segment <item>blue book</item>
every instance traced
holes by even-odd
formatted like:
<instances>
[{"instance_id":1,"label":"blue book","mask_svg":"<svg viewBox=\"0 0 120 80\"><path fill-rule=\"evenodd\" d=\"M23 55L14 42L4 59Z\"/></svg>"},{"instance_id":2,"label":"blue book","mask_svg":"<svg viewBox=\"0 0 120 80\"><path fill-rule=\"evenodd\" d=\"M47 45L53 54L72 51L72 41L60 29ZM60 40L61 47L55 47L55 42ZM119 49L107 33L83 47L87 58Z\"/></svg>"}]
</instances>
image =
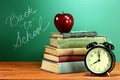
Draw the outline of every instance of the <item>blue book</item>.
<instances>
[{"instance_id":1,"label":"blue book","mask_svg":"<svg viewBox=\"0 0 120 80\"><path fill-rule=\"evenodd\" d=\"M60 73L69 73L82 72L87 71L86 67L85 66L84 61L80 61L70 62L60 62L62 63L55 62L48 60L43 59L42 62L41 69L51 72L62 74Z\"/></svg>"}]
</instances>

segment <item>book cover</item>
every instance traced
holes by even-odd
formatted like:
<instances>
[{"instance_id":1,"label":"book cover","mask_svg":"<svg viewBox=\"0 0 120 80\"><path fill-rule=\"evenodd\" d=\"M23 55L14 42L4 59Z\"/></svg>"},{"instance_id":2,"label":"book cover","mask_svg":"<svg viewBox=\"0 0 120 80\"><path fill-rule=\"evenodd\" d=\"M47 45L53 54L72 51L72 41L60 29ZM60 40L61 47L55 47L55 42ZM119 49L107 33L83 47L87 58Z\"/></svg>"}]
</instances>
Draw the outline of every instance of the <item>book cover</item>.
<instances>
[{"instance_id":1,"label":"book cover","mask_svg":"<svg viewBox=\"0 0 120 80\"><path fill-rule=\"evenodd\" d=\"M44 59L46 59L57 62L66 62L79 61L84 61L85 57L85 55L79 55L65 56L60 56L60 57L52 55L45 53L44 54Z\"/></svg>"},{"instance_id":2,"label":"book cover","mask_svg":"<svg viewBox=\"0 0 120 80\"><path fill-rule=\"evenodd\" d=\"M97 36L97 32L95 31L88 31L90 32L84 31L76 31L78 32L74 31L76 32L64 33L54 32L52 33L52 37L57 37L68 38L81 37L93 37Z\"/></svg>"},{"instance_id":3,"label":"book cover","mask_svg":"<svg viewBox=\"0 0 120 80\"><path fill-rule=\"evenodd\" d=\"M71 73L80 72L87 71L86 67L85 66L84 61L68 62L63 62L59 63L48 60L43 59L42 62L41 69L47 71L55 73L60 73L58 74L65 73Z\"/></svg>"},{"instance_id":4,"label":"book cover","mask_svg":"<svg viewBox=\"0 0 120 80\"><path fill-rule=\"evenodd\" d=\"M87 49L85 48L58 48L51 46L45 46L45 52L52 55L59 56L72 55L85 55L87 51Z\"/></svg>"},{"instance_id":5,"label":"book cover","mask_svg":"<svg viewBox=\"0 0 120 80\"><path fill-rule=\"evenodd\" d=\"M50 40L50 45L58 48L81 48L85 47L91 42L95 42L102 43L108 40L106 38L105 36L97 36L95 37L86 37L72 38L55 38L51 37Z\"/></svg>"}]
</instances>

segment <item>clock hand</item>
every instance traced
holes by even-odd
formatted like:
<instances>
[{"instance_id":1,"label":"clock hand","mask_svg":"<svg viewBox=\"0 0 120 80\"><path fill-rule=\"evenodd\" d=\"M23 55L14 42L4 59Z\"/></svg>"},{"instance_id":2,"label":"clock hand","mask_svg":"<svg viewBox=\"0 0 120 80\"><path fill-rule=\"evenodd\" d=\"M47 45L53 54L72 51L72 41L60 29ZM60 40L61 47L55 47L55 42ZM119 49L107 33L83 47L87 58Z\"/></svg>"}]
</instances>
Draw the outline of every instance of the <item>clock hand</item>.
<instances>
[{"instance_id":1,"label":"clock hand","mask_svg":"<svg viewBox=\"0 0 120 80\"><path fill-rule=\"evenodd\" d=\"M98 60L91 64L91 66L97 63L98 62L100 62L100 59L98 59Z\"/></svg>"},{"instance_id":2,"label":"clock hand","mask_svg":"<svg viewBox=\"0 0 120 80\"><path fill-rule=\"evenodd\" d=\"M98 59L100 59L100 51L98 49Z\"/></svg>"},{"instance_id":3,"label":"clock hand","mask_svg":"<svg viewBox=\"0 0 120 80\"><path fill-rule=\"evenodd\" d=\"M98 60L93 63L94 64L101 61L100 60L99 58Z\"/></svg>"}]
</instances>

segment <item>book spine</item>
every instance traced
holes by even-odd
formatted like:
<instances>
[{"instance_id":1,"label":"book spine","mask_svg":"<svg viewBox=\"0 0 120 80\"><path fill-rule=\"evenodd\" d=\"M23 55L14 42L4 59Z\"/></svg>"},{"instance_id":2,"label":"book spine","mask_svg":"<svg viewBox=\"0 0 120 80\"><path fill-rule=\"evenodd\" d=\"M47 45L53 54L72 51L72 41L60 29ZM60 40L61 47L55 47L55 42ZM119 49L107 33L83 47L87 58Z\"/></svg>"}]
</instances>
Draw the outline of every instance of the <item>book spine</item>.
<instances>
[{"instance_id":1,"label":"book spine","mask_svg":"<svg viewBox=\"0 0 120 80\"><path fill-rule=\"evenodd\" d=\"M67 38L65 39L61 38L57 38L58 40L58 46L55 47L62 48L74 48L72 47L76 48L80 48L81 46L81 48L85 47L91 42L95 42L102 43L106 41L106 37L84 37L80 38Z\"/></svg>"},{"instance_id":2,"label":"book spine","mask_svg":"<svg viewBox=\"0 0 120 80\"><path fill-rule=\"evenodd\" d=\"M87 49L85 48L67 48L63 49L56 49L57 53L56 56L60 56L71 55L85 55L87 51Z\"/></svg>"},{"instance_id":3,"label":"book spine","mask_svg":"<svg viewBox=\"0 0 120 80\"><path fill-rule=\"evenodd\" d=\"M58 63L59 67L59 71L58 69L59 73L69 73L78 72L82 72L87 71L86 67L85 66L84 61L77 61L75 62L68 62Z\"/></svg>"},{"instance_id":4,"label":"book spine","mask_svg":"<svg viewBox=\"0 0 120 80\"><path fill-rule=\"evenodd\" d=\"M83 61L85 59L85 55L79 55L75 56L77 55L69 56L59 56L61 57L55 56L50 54L44 53L44 59L45 59L57 62L66 62L79 61Z\"/></svg>"},{"instance_id":5,"label":"book spine","mask_svg":"<svg viewBox=\"0 0 120 80\"><path fill-rule=\"evenodd\" d=\"M72 55L85 55L87 51L87 49L85 48L69 48L57 49L59 48L55 49L51 48L51 49L48 47L46 47L45 50L45 52L52 55L59 56Z\"/></svg>"},{"instance_id":6,"label":"book spine","mask_svg":"<svg viewBox=\"0 0 120 80\"><path fill-rule=\"evenodd\" d=\"M58 63L59 62L66 62L79 61L84 61L85 57L85 55L80 55L82 56L64 56L58 57L59 59Z\"/></svg>"},{"instance_id":7,"label":"book spine","mask_svg":"<svg viewBox=\"0 0 120 80\"><path fill-rule=\"evenodd\" d=\"M63 38L67 38L78 37L93 37L97 36L97 32L93 31L94 32L81 32L69 33L63 33Z\"/></svg>"},{"instance_id":8,"label":"book spine","mask_svg":"<svg viewBox=\"0 0 120 80\"><path fill-rule=\"evenodd\" d=\"M88 71L86 67L85 66L84 61L80 61L70 62L62 62L60 63L48 60L44 59L43 58L42 64L40 68L43 70L50 71L48 72L60 73L58 74L64 73L68 73L81 72Z\"/></svg>"}]
</instances>

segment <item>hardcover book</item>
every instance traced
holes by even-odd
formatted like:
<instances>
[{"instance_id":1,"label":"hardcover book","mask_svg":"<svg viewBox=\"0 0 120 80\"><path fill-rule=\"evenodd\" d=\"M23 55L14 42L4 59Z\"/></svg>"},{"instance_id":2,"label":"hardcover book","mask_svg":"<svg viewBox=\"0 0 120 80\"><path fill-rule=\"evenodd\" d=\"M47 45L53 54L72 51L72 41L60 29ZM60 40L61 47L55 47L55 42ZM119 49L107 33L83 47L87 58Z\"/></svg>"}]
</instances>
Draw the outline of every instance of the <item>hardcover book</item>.
<instances>
[{"instance_id":1,"label":"hardcover book","mask_svg":"<svg viewBox=\"0 0 120 80\"><path fill-rule=\"evenodd\" d=\"M44 70L51 72L57 73L61 74L59 73L71 73L80 72L87 71L87 70L85 66L84 61L80 61L70 62L63 62L59 63L48 60L43 59L42 62L41 69Z\"/></svg>"},{"instance_id":2,"label":"hardcover book","mask_svg":"<svg viewBox=\"0 0 120 80\"><path fill-rule=\"evenodd\" d=\"M55 47L49 46L45 46L45 52L52 55L59 56L72 55L85 55L87 51L87 49L85 48L65 48L61 49L63 48L60 49Z\"/></svg>"},{"instance_id":3,"label":"hardcover book","mask_svg":"<svg viewBox=\"0 0 120 80\"><path fill-rule=\"evenodd\" d=\"M53 32L52 35L52 37L58 37L67 38L80 37L93 37L97 36L97 32L96 31L84 32L86 31L82 32L78 31L80 32L76 32L64 33L57 33Z\"/></svg>"},{"instance_id":4,"label":"hardcover book","mask_svg":"<svg viewBox=\"0 0 120 80\"><path fill-rule=\"evenodd\" d=\"M46 59L57 62L66 62L79 61L84 61L85 57L85 55L79 55L65 56L60 56L60 57L52 55L45 53L44 54L44 59Z\"/></svg>"},{"instance_id":5,"label":"hardcover book","mask_svg":"<svg viewBox=\"0 0 120 80\"><path fill-rule=\"evenodd\" d=\"M51 37L50 40L50 45L58 48L74 48L72 47L77 48L83 48L87 46L90 42L95 42L102 43L106 41L106 37L104 36L97 36L95 37L86 37L72 38L55 38Z\"/></svg>"}]
</instances>

